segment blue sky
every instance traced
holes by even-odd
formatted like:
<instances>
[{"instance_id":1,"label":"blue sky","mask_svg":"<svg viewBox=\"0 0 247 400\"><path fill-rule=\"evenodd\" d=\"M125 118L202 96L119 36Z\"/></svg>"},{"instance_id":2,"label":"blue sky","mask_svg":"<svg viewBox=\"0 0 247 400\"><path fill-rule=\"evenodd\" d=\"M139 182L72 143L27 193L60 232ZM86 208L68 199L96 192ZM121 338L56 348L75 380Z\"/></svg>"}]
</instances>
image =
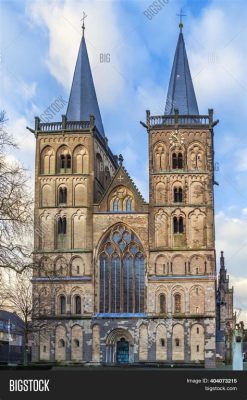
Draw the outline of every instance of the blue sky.
<instances>
[{"instance_id":1,"label":"blue sky","mask_svg":"<svg viewBox=\"0 0 247 400\"><path fill-rule=\"evenodd\" d=\"M204 115L210 107L215 109L215 118L221 120L215 129L215 159L219 167L215 178L219 185L215 187L216 241L218 258L220 250L224 250L228 270L235 288L235 305L246 310L241 315L247 322L246 301L247 281L246 252L247 230L247 193L246 186L247 154L246 123L246 81L247 6L245 0L180 1L164 1L162 9L150 20L144 14L149 8L153 1L45 1L1 1L0 40L1 105L8 113L8 129L19 143L19 150L10 156L21 161L33 176L35 143L32 134L24 128L34 125L34 116L39 115L60 95L67 101L81 35L81 15L86 12L86 41L105 131L114 154L123 153L125 165L146 199L148 199L147 150L147 134L138 121L145 120L145 110L150 109L153 115L163 114L168 84L178 35L178 19L176 15L182 7L186 15L184 19L184 34L188 57L200 112ZM100 63L100 53L110 53L110 63ZM53 120L60 120L61 114L66 112L65 106Z\"/></svg>"}]
</instances>

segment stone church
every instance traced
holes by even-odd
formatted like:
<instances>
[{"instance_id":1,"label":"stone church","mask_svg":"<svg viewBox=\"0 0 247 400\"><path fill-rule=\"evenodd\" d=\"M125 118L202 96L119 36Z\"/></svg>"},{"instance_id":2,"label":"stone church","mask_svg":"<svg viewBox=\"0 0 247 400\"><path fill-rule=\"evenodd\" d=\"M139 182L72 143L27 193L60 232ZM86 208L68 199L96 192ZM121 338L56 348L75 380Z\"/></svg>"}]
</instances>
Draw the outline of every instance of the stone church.
<instances>
[{"instance_id":1,"label":"stone church","mask_svg":"<svg viewBox=\"0 0 247 400\"><path fill-rule=\"evenodd\" d=\"M142 124L147 133L149 168L149 203L145 201L123 164L123 157L112 153L104 130L87 52L84 27L73 78L67 111L60 122L43 123L36 116L34 133L36 138L35 201L35 239L34 262L37 266L33 278L34 318L40 321L40 332L35 334L33 361L111 365L134 363L185 364L202 363L206 368L215 367L216 343L216 272L214 222L214 166L213 128L216 124L211 108L205 116L199 113L187 57L181 23L171 74L164 114L156 116L146 110L146 120Z\"/></svg>"}]
</instances>

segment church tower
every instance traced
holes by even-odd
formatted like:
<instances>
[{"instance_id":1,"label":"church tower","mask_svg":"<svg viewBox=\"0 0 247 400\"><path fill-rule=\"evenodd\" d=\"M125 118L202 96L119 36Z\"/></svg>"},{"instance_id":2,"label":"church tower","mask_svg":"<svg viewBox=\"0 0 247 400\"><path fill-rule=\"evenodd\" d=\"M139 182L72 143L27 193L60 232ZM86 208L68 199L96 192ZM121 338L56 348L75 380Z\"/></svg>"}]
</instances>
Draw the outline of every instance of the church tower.
<instances>
[{"instance_id":1,"label":"church tower","mask_svg":"<svg viewBox=\"0 0 247 400\"><path fill-rule=\"evenodd\" d=\"M205 366L213 366L215 361L215 293L216 277L214 230L214 206L213 187L214 183L213 162L213 110L209 110L207 115L200 115L190 72L182 30L183 26L180 22L180 30L168 90L164 115L154 116L147 111L146 125L149 139L149 236L150 246L149 269L149 286L148 291L150 298L155 294L158 310L164 309L170 322L168 342L171 340L170 348L172 352L168 357L188 361L205 359Z\"/></svg>"},{"instance_id":2,"label":"church tower","mask_svg":"<svg viewBox=\"0 0 247 400\"><path fill-rule=\"evenodd\" d=\"M34 262L37 266L33 278L34 317L40 324L33 349L33 360L66 363L108 364L145 363L189 365L199 363L209 367L215 367L216 281L214 231L213 168L213 127L217 122L213 121L213 111L209 110L207 115L200 115L191 77L182 30L180 22L180 31L171 74L164 114L154 117L148 110L145 126L148 132L149 150L149 203L146 203L123 164L123 157L112 155L104 130L88 57L84 32L84 26L66 114L60 122L41 123L38 117L35 121L36 153L35 184L35 239Z\"/></svg>"}]
</instances>

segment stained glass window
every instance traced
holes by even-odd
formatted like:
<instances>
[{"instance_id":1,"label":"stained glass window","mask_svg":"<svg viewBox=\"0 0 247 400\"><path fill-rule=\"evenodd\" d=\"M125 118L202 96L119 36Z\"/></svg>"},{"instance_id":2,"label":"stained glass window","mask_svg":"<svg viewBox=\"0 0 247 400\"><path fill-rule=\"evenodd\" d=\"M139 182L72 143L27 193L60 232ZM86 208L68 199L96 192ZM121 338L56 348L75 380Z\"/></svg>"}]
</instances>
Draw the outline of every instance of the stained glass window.
<instances>
[{"instance_id":1,"label":"stained glass window","mask_svg":"<svg viewBox=\"0 0 247 400\"><path fill-rule=\"evenodd\" d=\"M143 252L143 248L140 241L132 231L126 228L123 224L113 227L107 235L101 246L100 251L100 312L110 312L114 313L125 312L144 312L145 270L145 260Z\"/></svg>"}]
</instances>

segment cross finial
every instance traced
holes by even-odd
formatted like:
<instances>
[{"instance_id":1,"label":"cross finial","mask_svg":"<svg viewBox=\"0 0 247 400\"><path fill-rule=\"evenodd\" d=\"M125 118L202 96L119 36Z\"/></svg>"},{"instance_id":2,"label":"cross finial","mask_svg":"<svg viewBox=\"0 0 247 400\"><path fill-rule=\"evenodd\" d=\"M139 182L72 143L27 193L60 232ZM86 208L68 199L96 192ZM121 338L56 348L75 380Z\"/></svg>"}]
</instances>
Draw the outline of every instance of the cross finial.
<instances>
[{"instance_id":1,"label":"cross finial","mask_svg":"<svg viewBox=\"0 0 247 400\"><path fill-rule=\"evenodd\" d=\"M182 21L182 17L187 15L182 13L184 12L183 11L181 7L180 14L178 14L176 15L180 17L179 29L180 27L180 32L182 32L183 25Z\"/></svg>"},{"instance_id":2,"label":"cross finial","mask_svg":"<svg viewBox=\"0 0 247 400\"><path fill-rule=\"evenodd\" d=\"M83 35L84 37L85 23L85 19L87 16L83 10L83 16L81 20L82 21L83 21L82 27Z\"/></svg>"}]
</instances>

